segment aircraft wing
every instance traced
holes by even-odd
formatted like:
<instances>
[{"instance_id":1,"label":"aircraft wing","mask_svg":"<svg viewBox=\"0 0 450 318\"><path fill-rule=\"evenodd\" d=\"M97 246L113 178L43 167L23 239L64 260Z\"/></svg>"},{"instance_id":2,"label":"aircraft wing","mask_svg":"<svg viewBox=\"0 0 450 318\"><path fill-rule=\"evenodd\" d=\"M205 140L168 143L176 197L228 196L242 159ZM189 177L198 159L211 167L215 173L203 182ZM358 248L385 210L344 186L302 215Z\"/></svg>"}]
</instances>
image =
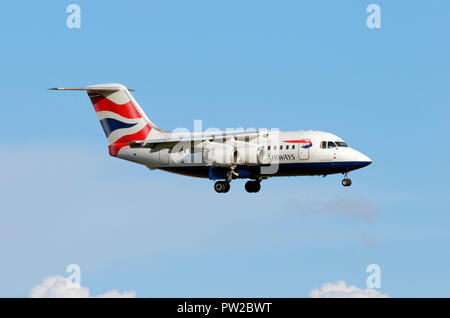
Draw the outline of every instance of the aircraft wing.
<instances>
[{"instance_id":1,"label":"aircraft wing","mask_svg":"<svg viewBox=\"0 0 450 318\"><path fill-rule=\"evenodd\" d=\"M238 140L244 140L248 138L252 138L256 137L260 135L260 131L257 130L253 131L235 131L225 132L221 131L201 133L197 134L193 133L182 133L178 134L173 132L173 137L167 138L158 139L154 139L139 141L135 141L131 142L130 147L152 147L158 144L175 144L179 142L206 141L220 141L224 139L231 138L235 138Z\"/></svg>"}]
</instances>

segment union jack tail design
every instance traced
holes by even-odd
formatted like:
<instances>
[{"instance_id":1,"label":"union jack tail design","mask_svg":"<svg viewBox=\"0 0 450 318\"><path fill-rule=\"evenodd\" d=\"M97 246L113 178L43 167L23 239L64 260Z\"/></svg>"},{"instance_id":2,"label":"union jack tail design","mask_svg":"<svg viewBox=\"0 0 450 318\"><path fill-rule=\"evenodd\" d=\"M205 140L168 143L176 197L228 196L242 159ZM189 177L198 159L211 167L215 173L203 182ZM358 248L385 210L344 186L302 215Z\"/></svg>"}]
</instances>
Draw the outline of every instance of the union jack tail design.
<instances>
[{"instance_id":1,"label":"union jack tail design","mask_svg":"<svg viewBox=\"0 0 450 318\"><path fill-rule=\"evenodd\" d=\"M151 122L126 87L120 84L99 84L80 88L55 88L58 90L82 90L86 91L93 105L101 125L108 140L109 148L109 152L111 156L117 156L120 149L128 145L133 141L138 141L156 138L165 132Z\"/></svg>"}]
</instances>

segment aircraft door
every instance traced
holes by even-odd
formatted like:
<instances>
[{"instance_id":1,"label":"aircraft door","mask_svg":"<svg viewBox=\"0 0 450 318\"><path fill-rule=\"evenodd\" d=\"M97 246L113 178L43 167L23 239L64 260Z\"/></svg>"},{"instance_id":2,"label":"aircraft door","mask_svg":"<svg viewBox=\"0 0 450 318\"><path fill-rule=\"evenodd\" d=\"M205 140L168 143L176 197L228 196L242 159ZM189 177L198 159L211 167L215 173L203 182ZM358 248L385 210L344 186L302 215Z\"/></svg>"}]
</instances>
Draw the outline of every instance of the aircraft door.
<instances>
[{"instance_id":1,"label":"aircraft door","mask_svg":"<svg viewBox=\"0 0 450 318\"><path fill-rule=\"evenodd\" d=\"M311 145L312 145L310 140L301 140L306 142L302 143L299 143L298 146L298 155L300 160L308 160L310 155L310 149Z\"/></svg>"}]
</instances>

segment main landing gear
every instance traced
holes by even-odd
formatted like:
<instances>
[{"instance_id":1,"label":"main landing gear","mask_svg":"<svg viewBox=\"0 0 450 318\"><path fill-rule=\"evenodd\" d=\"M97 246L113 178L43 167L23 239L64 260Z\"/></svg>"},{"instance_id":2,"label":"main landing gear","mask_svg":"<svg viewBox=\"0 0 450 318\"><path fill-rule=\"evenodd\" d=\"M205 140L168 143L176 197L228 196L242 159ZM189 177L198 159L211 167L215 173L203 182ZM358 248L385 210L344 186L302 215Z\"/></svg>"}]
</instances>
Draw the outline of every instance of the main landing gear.
<instances>
[{"instance_id":1,"label":"main landing gear","mask_svg":"<svg viewBox=\"0 0 450 318\"><path fill-rule=\"evenodd\" d=\"M255 193L260 191L261 185L259 180L254 180L256 181L247 181L245 185L245 188L247 192L251 193Z\"/></svg>"},{"instance_id":2,"label":"main landing gear","mask_svg":"<svg viewBox=\"0 0 450 318\"><path fill-rule=\"evenodd\" d=\"M238 177L239 173L234 170L235 167L231 167L227 174L226 178L228 178L224 181L219 181L215 182L214 186L214 190L218 193L227 193L230 189L230 184L232 180L233 179ZM260 183L262 178L258 178L258 179L246 182L245 187L246 191L250 193L254 193L259 192L261 187Z\"/></svg>"},{"instance_id":3,"label":"main landing gear","mask_svg":"<svg viewBox=\"0 0 450 318\"><path fill-rule=\"evenodd\" d=\"M245 188L247 192L251 193L255 193L260 191L261 187L261 185L259 180L253 180L251 181L247 181L245 184ZM216 181L214 185L214 190L218 193L227 193L230 189L230 182L226 181Z\"/></svg>"},{"instance_id":4,"label":"main landing gear","mask_svg":"<svg viewBox=\"0 0 450 318\"><path fill-rule=\"evenodd\" d=\"M215 191L218 193L227 193L230 189L230 184L232 179L238 177L239 175L235 170L235 168L237 167L233 166L228 170L226 177L226 181L219 181L215 182L214 187Z\"/></svg>"},{"instance_id":5,"label":"main landing gear","mask_svg":"<svg viewBox=\"0 0 450 318\"><path fill-rule=\"evenodd\" d=\"M342 181L342 185L345 187L351 186L352 182L351 179L348 178L348 172L345 173L345 177Z\"/></svg>"},{"instance_id":6,"label":"main landing gear","mask_svg":"<svg viewBox=\"0 0 450 318\"><path fill-rule=\"evenodd\" d=\"M229 191L230 189L230 182L226 181L218 181L214 184L214 188L216 192L221 193L225 193Z\"/></svg>"}]
</instances>

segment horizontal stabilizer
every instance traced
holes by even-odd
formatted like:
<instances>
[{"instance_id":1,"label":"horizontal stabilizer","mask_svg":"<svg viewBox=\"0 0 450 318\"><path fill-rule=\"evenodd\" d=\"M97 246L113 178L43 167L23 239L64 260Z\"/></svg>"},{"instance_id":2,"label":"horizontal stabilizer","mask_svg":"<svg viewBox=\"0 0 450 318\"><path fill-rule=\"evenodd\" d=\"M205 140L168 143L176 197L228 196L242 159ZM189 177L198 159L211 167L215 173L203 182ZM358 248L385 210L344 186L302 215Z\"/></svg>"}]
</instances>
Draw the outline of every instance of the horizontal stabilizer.
<instances>
[{"instance_id":1,"label":"horizontal stabilizer","mask_svg":"<svg viewBox=\"0 0 450 318\"><path fill-rule=\"evenodd\" d=\"M55 88L49 88L49 90L61 90L80 91L107 91L112 92L120 90L123 87L117 86L98 86L92 85L94 86L87 86L79 88L63 88L59 87ZM136 90L127 88L129 92L130 91L134 91Z\"/></svg>"}]
</instances>

